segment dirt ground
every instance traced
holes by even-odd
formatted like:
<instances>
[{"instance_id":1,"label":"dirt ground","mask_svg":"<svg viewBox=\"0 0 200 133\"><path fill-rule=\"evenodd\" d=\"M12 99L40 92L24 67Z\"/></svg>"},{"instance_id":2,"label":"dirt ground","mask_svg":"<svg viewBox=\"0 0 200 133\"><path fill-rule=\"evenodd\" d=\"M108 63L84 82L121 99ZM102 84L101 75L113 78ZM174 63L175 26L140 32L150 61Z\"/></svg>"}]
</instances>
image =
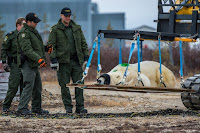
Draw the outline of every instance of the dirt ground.
<instances>
[{"instance_id":1,"label":"dirt ground","mask_svg":"<svg viewBox=\"0 0 200 133\"><path fill-rule=\"evenodd\" d=\"M84 90L85 102L85 106L92 117L86 117L88 118L80 117L71 117L47 118L43 117L39 118L31 117L30 118L24 117L6 116L0 115L0 131L3 132L91 132L91 133L95 132L99 133L104 132L116 133L121 132L173 132L200 132L200 118L199 112L196 111L197 115L180 114L160 113L157 115L148 115L157 112L166 112L170 110L174 110L180 112L185 112L189 111L183 105L180 97L180 93L143 93L121 92L108 91L92 90ZM51 114L64 114L65 112L64 106L63 106L60 92L60 88L57 82L43 82L43 109L49 110ZM74 90L72 87L70 90L72 94L73 104L75 107L75 101ZM18 102L13 102L11 110L16 110ZM103 118L96 118L94 117L99 114L103 114ZM132 114L133 117L128 116L127 114ZM2 109L2 102L0 105L0 109ZM137 116L138 113L141 113L142 115Z\"/></svg>"}]
</instances>

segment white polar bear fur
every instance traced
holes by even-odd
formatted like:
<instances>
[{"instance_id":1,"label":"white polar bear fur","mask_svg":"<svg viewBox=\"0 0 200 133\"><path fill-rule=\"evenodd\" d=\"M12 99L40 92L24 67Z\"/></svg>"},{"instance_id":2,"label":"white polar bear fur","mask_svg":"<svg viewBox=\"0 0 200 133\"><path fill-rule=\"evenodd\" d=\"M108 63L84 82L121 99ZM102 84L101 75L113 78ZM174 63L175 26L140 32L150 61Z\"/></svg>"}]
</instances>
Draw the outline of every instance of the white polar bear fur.
<instances>
[{"instance_id":1,"label":"white polar bear fur","mask_svg":"<svg viewBox=\"0 0 200 133\"><path fill-rule=\"evenodd\" d=\"M107 73L110 77L111 78L110 81L110 85L115 85L122 81L123 80L123 76L125 71L125 68L124 71L121 67L120 69L121 66L118 67L118 71L115 70L117 70L116 66L113 73L112 69L109 73ZM138 74L135 72L128 72L127 75L126 79L124 83L128 85L135 85L142 86L141 81L138 85L138 78L137 80ZM144 86L149 86L150 88L151 84L151 83L149 79L146 75L142 74L139 76L141 76Z\"/></svg>"},{"instance_id":2,"label":"white polar bear fur","mask_svg":"<svg viewBox=\"0 0 200 133\"><path fill-rule=\"evenodd\" d=\"M144 86L159 87L160 87L160 69L159 71L160 64L156 62L152 61L144 61L140 63L141 73L141 77L144 84ZM115 85L120 82L122 81L124 73L126 69L126 67L119 64L115 67L109 72L107 73L110 77L110 85ZM127 77L125 81L125 84L132 85L138 85L138 73L137 75L138 69L138 63L134 63L136 64L129 64ZM163 65L162 66L162 74L164 82L166 86L167 87L172 88L176 86L176 79L172 71L167 68ZM141 87L141 82L140 85ZM162 83L161 85L163 86Z\"/></svg>"}]
</instances>

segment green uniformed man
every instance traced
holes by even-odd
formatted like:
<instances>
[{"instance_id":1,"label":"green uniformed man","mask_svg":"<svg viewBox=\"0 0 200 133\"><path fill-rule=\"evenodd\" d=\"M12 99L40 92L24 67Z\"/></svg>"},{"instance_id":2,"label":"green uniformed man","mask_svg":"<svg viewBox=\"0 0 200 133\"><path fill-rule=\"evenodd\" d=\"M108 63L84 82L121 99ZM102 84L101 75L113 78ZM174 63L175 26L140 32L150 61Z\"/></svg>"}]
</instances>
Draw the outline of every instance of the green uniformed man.
<instances>
[{"instance_id":1,"label":"green uniformed man","mask_svg":"<svg viewBox=\"0 0 200 133\"><path fill-rule=\"evenodd\" d=\"M10 73L8 85L8 90L3 105L3 112L7 112L11 111L9 109L11 105L12 101L16 94L18 90L19 85L20 87L20 93L21 95L22 87L22 78L21 71L17 64L17 35L23 26L23 23L26 23L25 18L24 18L21 17L16 20L16 30L11 32L6 35L2 44L1 55L1 57L3 65L4 70L8 72L9 70L10 72Z\"/></svg>"},{"instance_id":2,"label":"green uniformed man","mask_svg":"<svg viewBox=\"0 0 200 133\"><path fill-rule=\"evenodd\" d=\"M41 96L42 86L40 74L38 67L44 67L46 66L45 59L45 53L42 39L37 30L36 29L37 24L41 21L35 13L28 13L26 16L26 24L24 24L24 26L20 31L18 35L18 63L21 69L23 77L23 83L24 87L21 95L18 107L17 114L21 114L25 115L33 113L42 114L48 114L49 112L41 108L41 100L42 102ZM32 96L32 113L28 108L28 104L31 98Z\"/></svg>"},{"instance_id":3,"label":"green uniformed man","mask_svg":"<svg viewBox=\"0 0 200 133\"><path fill-rule=\"evenodd\" d=\"M78 25L73 21L71 19L71 10L66 7L61 10L61 18L56 25L53 26L50 31L48 43L53 45L53 51L50 55L51 61L51 65L52 69L57 69L57 74L59 85L61 86L61 90L62 98L66 111L66 113L72 113L72 109L73 107L69 88L65 86L67 85L66 84L70 83L70 77L74 83L81 79L82 79L83 70L82 69L82 64L86 61L88 60L88 46L82 31L80 25ZM83 89L77 88L75 88L76 108L76 113L87 113L87 109L84 108L84 104Z\"/></svg>"}]
</instances>

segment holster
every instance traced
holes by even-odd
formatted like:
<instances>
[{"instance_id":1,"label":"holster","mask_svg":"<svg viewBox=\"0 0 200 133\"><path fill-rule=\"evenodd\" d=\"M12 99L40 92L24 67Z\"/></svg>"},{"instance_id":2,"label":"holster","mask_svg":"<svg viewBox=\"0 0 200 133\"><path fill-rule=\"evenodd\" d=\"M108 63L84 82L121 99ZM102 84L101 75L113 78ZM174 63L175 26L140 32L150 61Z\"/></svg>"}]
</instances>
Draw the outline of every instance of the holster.
<instances>
[{"instance_id":1,"label":"holster","mask_svg":"<svg viewBox=\"0 0 200 133\"><path fill-rule=\"evenodd\" d=\"M8 54L7 63L10 67L12 63L13 58L12 60L13 57L9 55Z\"/></svg>"}]
</instances>

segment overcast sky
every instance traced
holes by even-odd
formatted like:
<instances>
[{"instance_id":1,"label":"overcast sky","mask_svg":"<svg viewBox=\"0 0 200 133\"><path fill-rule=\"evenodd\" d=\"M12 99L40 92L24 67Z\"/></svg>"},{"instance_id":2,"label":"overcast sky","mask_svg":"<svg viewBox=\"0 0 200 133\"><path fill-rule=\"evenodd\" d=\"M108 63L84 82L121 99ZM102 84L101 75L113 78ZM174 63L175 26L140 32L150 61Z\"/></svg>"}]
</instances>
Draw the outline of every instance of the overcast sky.
<instances>
[{"instance_id":1,"label":"overcast sky","mask_svg":"<svg viewBox=\"0 0 200 133\"><path fill-rule=\"evenodd\" d=\"M120 12L124 12L125 14L125 25L126 29L131 29L145 24L153 27L156 28L157 23L153 22L153 20L156 20L158 15L157 4L158 4L158 0L92 0L92 2L96 2L98 5L99 12L102 13Z\"/></svg>"}]
</instances>

